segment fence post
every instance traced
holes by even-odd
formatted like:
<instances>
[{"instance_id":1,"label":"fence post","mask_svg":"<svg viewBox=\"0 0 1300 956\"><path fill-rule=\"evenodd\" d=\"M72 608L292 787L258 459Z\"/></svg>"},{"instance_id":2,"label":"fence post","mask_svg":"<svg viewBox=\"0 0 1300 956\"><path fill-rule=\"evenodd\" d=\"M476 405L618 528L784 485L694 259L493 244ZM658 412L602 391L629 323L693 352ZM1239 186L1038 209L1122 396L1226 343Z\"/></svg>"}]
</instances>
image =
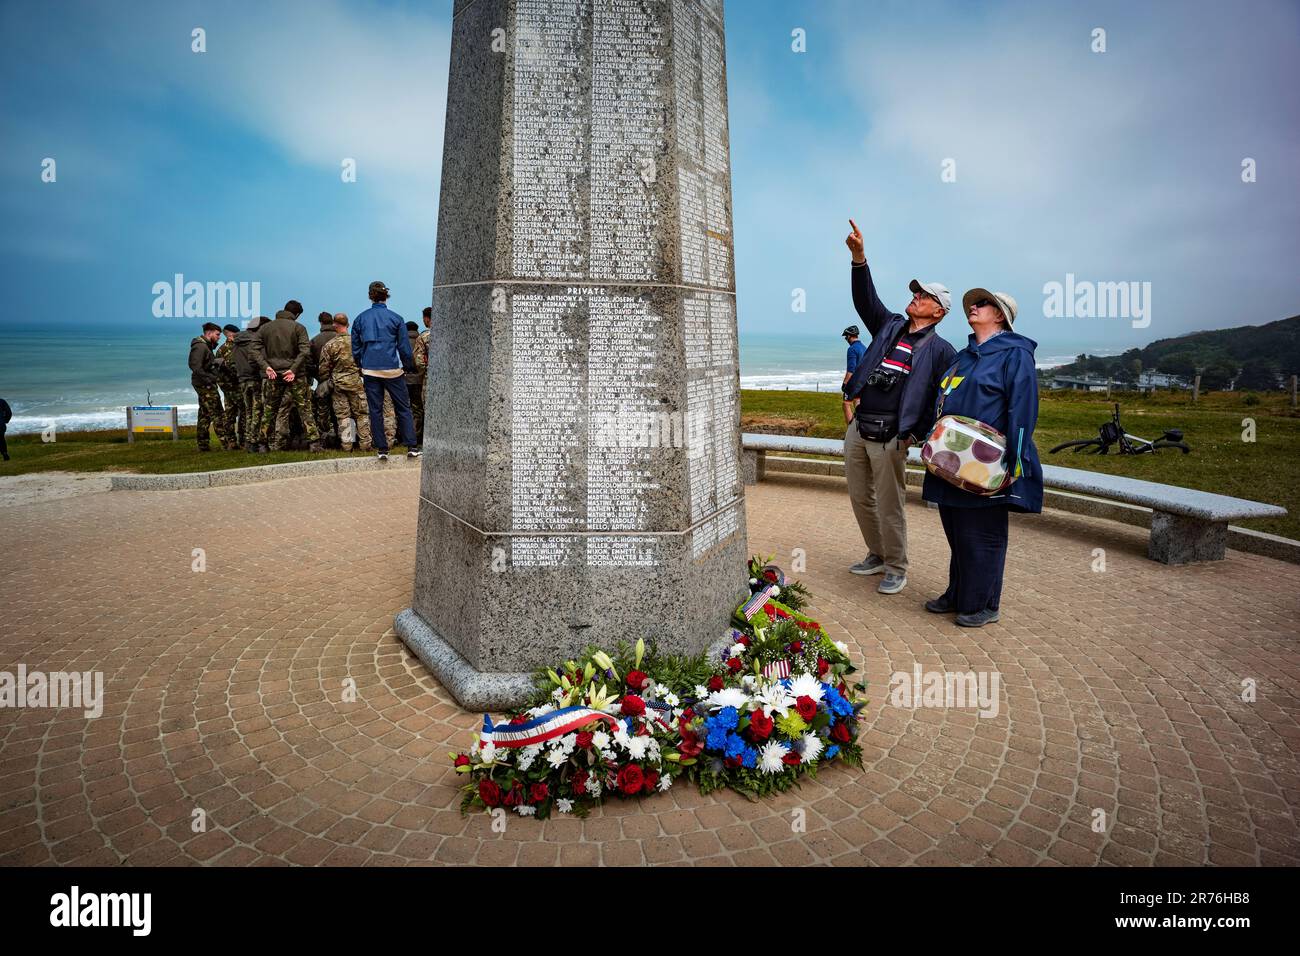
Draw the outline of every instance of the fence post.
<instances>
[{"instance_id":1,"label":"fence post","mask_svg":"<svg viewBox=\"0 0 1300 956\"><path fill-rule=\"evenodd\" d=\"M1193 393L1192 397L1193 405L1197 403L1199 396L1199 392L1201 381L1201 374L1197 373L1195 376L1193 386Z\"/></svg>"}]
</instances>

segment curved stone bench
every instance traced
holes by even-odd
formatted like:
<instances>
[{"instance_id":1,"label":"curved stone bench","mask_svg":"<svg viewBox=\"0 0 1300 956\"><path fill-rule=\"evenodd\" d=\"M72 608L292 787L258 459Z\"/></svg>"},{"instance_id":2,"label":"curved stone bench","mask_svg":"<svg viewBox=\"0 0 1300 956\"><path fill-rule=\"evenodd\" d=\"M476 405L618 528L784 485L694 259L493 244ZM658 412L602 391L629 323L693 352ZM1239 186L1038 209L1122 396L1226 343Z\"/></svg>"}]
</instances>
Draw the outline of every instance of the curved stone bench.
<instances>
[{"instance_id":1,"label":"curved stone bench","mask_svg":"<svg viewBox=\"0 0 1300 956\"><path fill-rule=\"evenodd\" d=\"M1279 506L1132 478L1044 464L1043 469L1045 487L1151 508L1152 512L1148 557L1167 564L1224 559L1229 520L1286 516L1287 510ZM843 440L751 433L742 434L743 479L747 485L764 479L767 451L844 457ZM920 465L919 448L909 450L909 463Z\"/></svg>"}]
</instances>

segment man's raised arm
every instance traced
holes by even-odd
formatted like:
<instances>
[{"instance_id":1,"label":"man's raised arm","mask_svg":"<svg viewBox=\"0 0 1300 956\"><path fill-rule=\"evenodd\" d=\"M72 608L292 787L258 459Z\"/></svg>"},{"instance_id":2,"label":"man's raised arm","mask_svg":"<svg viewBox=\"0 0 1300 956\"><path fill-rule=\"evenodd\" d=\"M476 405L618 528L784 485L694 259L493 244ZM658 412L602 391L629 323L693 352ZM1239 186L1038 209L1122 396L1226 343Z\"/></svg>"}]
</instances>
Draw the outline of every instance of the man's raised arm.
<instances>
[{"instance_id":1,"label":"man's raised arm","mask_svg":"<svg viewBox=\"0 0 1300 956\"><path fill-rule=\"evenodd\" d=\"M876 292L865 257L863 237L855 222L850 218L851 231L845 241L852 255L851 286L853 303L857 313L864 323L873 338L880 329L893 315L881 302Z\"/></svg>"}]
</instances>

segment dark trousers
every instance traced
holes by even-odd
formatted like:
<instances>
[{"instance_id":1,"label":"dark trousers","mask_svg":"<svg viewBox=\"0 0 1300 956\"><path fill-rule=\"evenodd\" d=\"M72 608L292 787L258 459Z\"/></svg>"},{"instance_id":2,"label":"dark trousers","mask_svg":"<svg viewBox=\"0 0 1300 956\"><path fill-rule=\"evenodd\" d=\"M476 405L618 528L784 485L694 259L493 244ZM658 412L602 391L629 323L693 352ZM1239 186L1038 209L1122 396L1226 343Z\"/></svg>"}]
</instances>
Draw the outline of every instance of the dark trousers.
<instances>
[{"instance_id":1,"label":"dark trousers","mask_svg":"<svg viewBox=\"0 0 1300 956\"><path fill-rule=\"evenodd\" d=\"M6 434L7 426L0 426L0 456L6 461L10 459L7 447Z\"/></svg>"},{"instance_id":2,"label":"dark trousers","mask_svg":"<svg viewBox=\"0 0 1300 956\"><path fill-rule=\"evenodd\" d=\"M376 451L389 451L383 423L383 397L385 390L391 398L397 419L398 431L398 442L410 449L418 447L405 377L384 378L370 375L363 375L373 443Z\"/></svg>"},{"instance_id":3,"label":"dark trousers","mask_svg":"<svg viewBox=\"0 0 1300 956\"><path fill-rule=\"evenodd\" d=\"M1008 539L1008 507L998 505L968 508L939 505L940 518L951 552L948 588L943 597L955 607L958 613L967 614L999 609Z\"/></svg>"}]
</instances>

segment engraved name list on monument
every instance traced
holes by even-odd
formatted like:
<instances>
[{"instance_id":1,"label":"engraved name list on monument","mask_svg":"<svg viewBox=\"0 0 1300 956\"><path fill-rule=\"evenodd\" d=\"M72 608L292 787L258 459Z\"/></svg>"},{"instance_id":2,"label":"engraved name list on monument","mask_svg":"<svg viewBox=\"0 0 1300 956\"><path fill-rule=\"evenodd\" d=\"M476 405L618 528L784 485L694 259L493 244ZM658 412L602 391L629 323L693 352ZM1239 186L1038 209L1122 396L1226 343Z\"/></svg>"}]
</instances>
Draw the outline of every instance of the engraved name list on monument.
<instances>
[{"instance_id":1,"label":"engraved name list on monument","mask_svg":"<svg viewBox=\"0 0 1300 956\"><path fill-rule=\"evenodd\" d=\"M728 162L720 4L667 0L515 0L512 271L519 280L540 280L536 291L521 283L509 297L512 371L510 564L517 568L587 566L648 567L660 564L659 539L653 534L647 497L660 489L653 458L667 454L685 455L693 553L698 555L738 532L738 464L732 425L737 418ZM671 298L659 301L645 290L663 284L665 272L681 277ZM674 175L678 209L664 210L662 174ZM670 118L677 129L677 149L670 161L663 147ZM672 212L678 220L677 241L664 243L664 224ZM679 323L685 339L685 361L670 339ZM680 309L680 321L665 321L664 308ZM671 75L664 53L670 35Z\"/></svg>"}]
</instances>

